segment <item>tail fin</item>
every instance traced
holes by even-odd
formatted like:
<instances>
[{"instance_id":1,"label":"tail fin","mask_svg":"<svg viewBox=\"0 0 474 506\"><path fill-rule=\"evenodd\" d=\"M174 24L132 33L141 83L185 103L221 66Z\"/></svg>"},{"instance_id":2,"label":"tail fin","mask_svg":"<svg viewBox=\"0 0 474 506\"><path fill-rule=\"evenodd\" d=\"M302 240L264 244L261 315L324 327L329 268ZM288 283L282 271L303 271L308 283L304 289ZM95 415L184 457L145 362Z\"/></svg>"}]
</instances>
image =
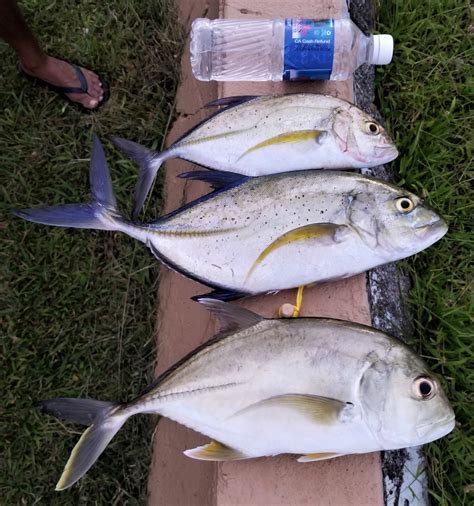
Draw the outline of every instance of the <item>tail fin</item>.
<instances>
[{"instance_id":1,"label":"tail fin","mask_svg":"<svg viewBox=\"0 0 474 506\"><path fill-rule=\"evenodd\" d=\"M125 422L129 416L120 412L119 404L83 399L58 398L53 400L41 401L39 404L43 411L62 419L82 424L91 424L82 435L79 441L74 448L67 462L61 477L56 486L57 491L69 488L81 478L92 466Z\"/></svg>"},{"instance_id":2,"label":"tail fin","mask_svg":"<svg viewBox=\"0 0 474 506\"><path fill-rule=\"evenodd\" d=\"M166 152L160 153L151 150L137 143L118 137L112 137L111 139L114 145L122 151L139 165L139 175L134 197L134 205L132 217L136 220L144 204L146 198L150 190L157 173L163 162L167 159Z\"/></svg>"},{"instance_id":3,"label":"tail fin","mask_svg":"<svg viewBox=\"0 0 474 506\"><path fill-rule=\"evenodd\" d=\"M90 181L93 200L88 204L73 204L21 210L12 210L13 214L19 217L32 222L61 227L86 228L105 230L116 230L117 228L113 218L119 215L104 151L99 139L94 134L92 156L90 166Z\"/></svg>"}]
</instances>

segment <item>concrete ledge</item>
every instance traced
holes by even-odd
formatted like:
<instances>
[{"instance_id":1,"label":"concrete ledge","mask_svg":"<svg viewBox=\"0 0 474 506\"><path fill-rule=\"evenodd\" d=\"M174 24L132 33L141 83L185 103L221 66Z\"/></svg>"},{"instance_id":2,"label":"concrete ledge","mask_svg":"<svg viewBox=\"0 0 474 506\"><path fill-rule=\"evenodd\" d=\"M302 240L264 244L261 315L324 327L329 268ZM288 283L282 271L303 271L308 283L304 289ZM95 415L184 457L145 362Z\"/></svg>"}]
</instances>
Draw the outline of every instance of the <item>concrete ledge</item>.
<instances>
[{"instance_id":1,"label":"concrete ledge","mask_svg":"<svg viewBox=\"0 0 474 506\"><path fill-rule=\"evenodd\" d=\"M195 461L184 456L181 451L207 442L206 438L169 420L160 420L154 439L154 457L149 479L150 505L187 505L301 505L305 504L342 506L349 505L383 505L382 477L379 454L349 456L323 462L307 464L298 464L293 455L237 462L213 463ZM158 348L158 374L214 334L214 326L205 310L188 298L193 295L206 292L206 288L163 268L159 288L159 309L157 330ZM183 56L183 78L178 95L178 117L169 136L170 143L208 114L201 110L202 105L218 97L242 94L290 93L300 91L326 93L352 100L352 82L329 83L200 83L193 78L189 65L188 48ZM344 0L255 0L251 3L242 0L190 1L181 0L180 4L182 19L187 26L196 17L217 17L217 13L227 18L341 17L346 11ZM370 315L364 274L346 280L324 284L305 290L302 315L333 317L370 324ZM172 210L208 191L208 186L195 182L186 182L174 176L179 173L190 169L190 163L174 160L166 163L166 210ZM276 316L277 309L284 302L294 302L297 290L291 290L274 295L253 297L241 303L265 316Z\"/></svg>"}]
</instances>

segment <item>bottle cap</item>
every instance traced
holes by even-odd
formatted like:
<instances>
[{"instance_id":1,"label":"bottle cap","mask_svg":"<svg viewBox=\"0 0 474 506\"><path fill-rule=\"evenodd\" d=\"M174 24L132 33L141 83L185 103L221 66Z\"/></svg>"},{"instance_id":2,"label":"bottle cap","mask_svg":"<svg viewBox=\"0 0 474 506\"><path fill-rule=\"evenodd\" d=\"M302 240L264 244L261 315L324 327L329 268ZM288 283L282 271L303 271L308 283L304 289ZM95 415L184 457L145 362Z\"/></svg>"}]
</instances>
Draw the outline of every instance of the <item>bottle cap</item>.
<instances>
[{"instance_id":1,"label":"bottle cap","mask_svg":"<svg viewBox=\"0 0 474 506\"><path fill-rule=\"evenodd\" d=\"M380 35L373 35L373 53L371 61L369 63L377 65L385 65L390 63L392 59L393 53L393 48L394 44L392 36L387 34Z\"/></svg>"}]
</instances>

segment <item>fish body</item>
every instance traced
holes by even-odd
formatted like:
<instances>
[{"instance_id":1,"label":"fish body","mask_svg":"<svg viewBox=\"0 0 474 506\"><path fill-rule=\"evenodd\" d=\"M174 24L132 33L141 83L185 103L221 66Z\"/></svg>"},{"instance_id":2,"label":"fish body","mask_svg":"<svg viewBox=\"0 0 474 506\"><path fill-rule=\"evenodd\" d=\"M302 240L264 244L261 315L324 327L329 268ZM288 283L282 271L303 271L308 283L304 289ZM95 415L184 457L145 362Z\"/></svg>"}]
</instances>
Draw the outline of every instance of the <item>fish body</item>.
<instances>
[{"instance_id":1,"label":"fish body","mask_svg":"<svg viewBox=\"0 0 474 506\"><path fill-rule=\"evenodd\" d=\"M334 169L370 167L388 162L397 157L398 152L393 142L380 124L367 114L352 104L336 97L305 93L278 96L238 97L223 99L227 107L194 128L162 153L153 152L124 139L115 139L116 144L138 162L141 168L137 187L134 217L141 208L158 169L164 161L173 158L181 158L216 170L227 171L253 177L291 171L310 169ZM222 101L213 103L219 105Z\"/></svg>"},{"instance_id":2,"label":"fish body","mask_svg":"<svg viewBox=\"0 0 474 506\"><path fill-rule=\"evenodd\" d=\"M249 176L258 176L305 169L330 168L361 168L380 164L394 159L398 154L391 139L374 119L349 102L331 96L303 93L278 96L261 96L229 108L211 118L191 131L168 149L165 154L185 159L213 169L238 173ZM372 133L366 124L377 124L378 133Z\"/></svg>"},{"instance_id":3,"label":"fish body","mask_svg":"<svg viewBox=\"0 0 474 506\"><path fill-rule=\"evenodd\" d=\"M164 416L196 430L248 457L270 456L285 453L305 454L310 453L358 453L382 449L382 444L371 431L369 425L365 423L354 378L359 378L368 364L365 356L368 342L372 351L376 349L380 352L381 344L374 340L373 332L361 333L363 341L344 339L335 322L327 320L297 319L291 322L287 320L264 320L250 329L246 329L209 348L173 374L161 384L129 407L131 413L140 413L142 409L158 412ZM282 402L265 405L261 402L288 394L316 396L343 401L338 423L317 423L306 413ZM330 370L336 363L338 372Z\"/></svg>"},{"instance_id":4,"label":"fish body","mask_svg":"<svg viewBox=\"0 0 474 506\"><path fill-rule=\"evenodd\" d=\"M233 291L252 294L282 289L351 276L377 266L411 255L446 232L446 225L434 214L428 219L432 226L429 231L413 229L400 238L386 230L394 214L396 198L406 196L418 203L419 199L403 190L366 176L336 171L304 171L251 179L160 221L148 229L145 241L152 245L161 255L208 284L215 285ZM400 222L408 217L400 216Z\"/></svg>"},{"instance_id":5,"label":"fish body","mask_svg":"<svg viewBox=\"0 0 474 506\"><path fill-rule=\"evenodd\" d=\"M121 231L147 244L156 256L174 269L211 287L240 295L263 293L351 276L377 266L406 257L422 250L441 238L448 231L445 222L414 195L398 187L367 176L337 171L302 171L255 178L246 178L208 195L152 223L144 225L127 221L118 214L102 149L97 143L91 169L92 192L96 198L91 204L24 210L15 214L31 221L53 225Z\"/></svg>"},{"instance_id":6,"label":"fish body","mask_svg":"<svg viewBox=\"0 0 474 506\"><path fill-rule=\"evenodd\" d=\"M214 442L209 445L185 451L187 456L205 460L232 460L289 453L303 455L302 461L318 460L344 454L393 449L422 444L442 436L453 429L454 414L437 380L432 378L424 362L398 340L371 328L343 321L315 318L303 318L291 320L266 320L240 307L219 301L205 300L205 304L224 321L224 332L184 359L159 378L142 395L128 403L120 405L106 404L98 410L86 400L61 399L44 402L45 409L57 416L87 423L86 413L90 413L89 423L108 441L130 416L142 413L158 413L206 435ZM92 434L86 431L73 452L58 488L70 486L89 468L78 468L75 462L81 451L80 466L86 459L85 445ZM105 448L96 436L93 447Z\"/></svg>"}]
</instances>

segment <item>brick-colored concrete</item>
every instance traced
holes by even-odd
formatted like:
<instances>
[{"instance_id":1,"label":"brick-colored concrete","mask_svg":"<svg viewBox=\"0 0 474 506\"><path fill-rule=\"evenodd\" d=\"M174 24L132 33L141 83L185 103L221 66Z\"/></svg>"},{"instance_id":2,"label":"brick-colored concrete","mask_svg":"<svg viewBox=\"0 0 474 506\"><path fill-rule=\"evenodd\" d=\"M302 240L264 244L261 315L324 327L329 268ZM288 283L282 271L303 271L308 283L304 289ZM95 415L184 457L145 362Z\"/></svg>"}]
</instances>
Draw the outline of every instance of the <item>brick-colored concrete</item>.
<instances>
[{"instance_id":1,"label":"brick-colored concrete","mask_svg":"<svg viewBox=\"0 0 474 506\"><path fill-rule=\"evenodd\" d=\"M264 505L381 505L383 501L382 482L379 455L375 454L345 457L318 463L300 464L291 456L235 462L213 463L194 461L184 456L181 451L207 442L206 438L169 420L161 420L154 439L154 456L149 480L150 502L151 506ZM205 310L188 298L193 295L207 292L206 288L164 268L161 277L159 291L159 310L157 330L158 348L157 374L163 371L214 333L214 324ZM326 93L348 99L352 99L352 85L350 81L337 83L201 83L193 78L189 64L189 54L186 50L183 60L183 78L178 95L177 108L179 115L168 138L170 143L208 114L200 109L206 102L222 96L308 91ZM221 18L339 17L343 6L338 0L256 0L252 2L240 0L202 1L180 0L182 22L187 26L196 17L217 17L217 7ZM305 289L301 315L327 316L369 324L370 319L364 275ZM190 163L175 160L166 163L166 209L171 210L208 191L207 185L176 179L176 174L190 169ZM277 309L284 302L294 302L296 289L274 295L253 297L241 303L265 316L276 316Z\"/></svg>"}]
</instances>

